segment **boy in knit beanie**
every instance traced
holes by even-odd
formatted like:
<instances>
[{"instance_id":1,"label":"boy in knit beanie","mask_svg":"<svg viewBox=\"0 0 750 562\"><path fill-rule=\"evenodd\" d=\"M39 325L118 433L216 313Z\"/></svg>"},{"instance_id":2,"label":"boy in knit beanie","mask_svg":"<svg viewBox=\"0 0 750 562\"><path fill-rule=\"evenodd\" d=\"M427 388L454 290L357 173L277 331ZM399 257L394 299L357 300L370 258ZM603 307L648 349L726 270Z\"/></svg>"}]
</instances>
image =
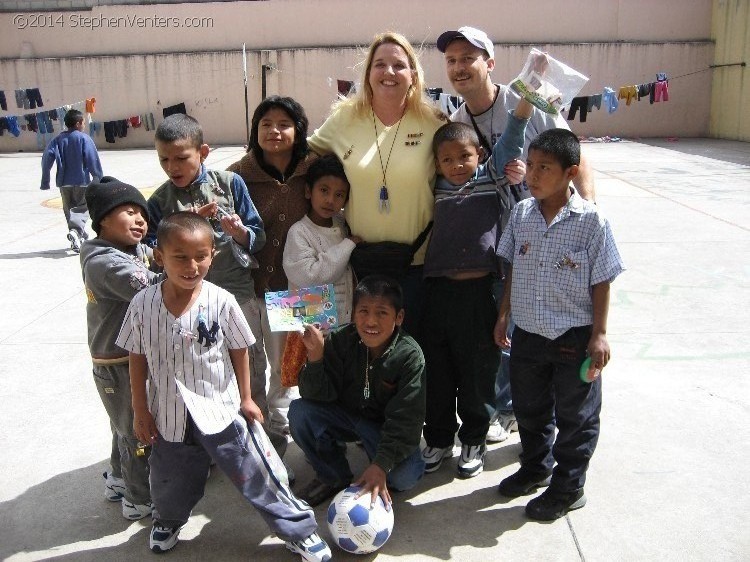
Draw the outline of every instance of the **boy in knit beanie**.
<instances>
[{"instance_id":1,"label":"boy in knit beanie","mask_svg":"<svg viewBox=\"0 0 750 562\"><path fill-rule=\"evenodd\" d=\"M143 288L158 281L159 276L148 269L149 261L146 246L141 243L147 232L148 218L147 204L143 195L134 187L111 177L105 176L87 187L85 196L96 238L82 244L80 257L87 298L88 341L92 358L94 381L109 418L113 434L110 471L104 473L106 500L122 503L122 515L128 520L136 520L150 515L152 510L149 486L148 449L140 444L134 434L128 359L128 352L116 346L115 341L132 297Z\"/></svg>"}]
</instances>

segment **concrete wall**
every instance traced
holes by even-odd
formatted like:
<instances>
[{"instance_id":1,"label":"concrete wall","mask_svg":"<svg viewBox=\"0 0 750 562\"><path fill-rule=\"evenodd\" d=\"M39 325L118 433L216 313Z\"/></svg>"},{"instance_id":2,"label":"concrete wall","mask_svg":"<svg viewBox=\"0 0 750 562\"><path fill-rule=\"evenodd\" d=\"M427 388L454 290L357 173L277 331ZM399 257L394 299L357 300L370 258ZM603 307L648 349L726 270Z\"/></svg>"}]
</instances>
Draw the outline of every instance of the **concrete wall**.
<instances>
[{"instance_id":1,"label":"concrete wall","mask_svg":"<svg viewBox=\"0 0 750 562\"><path fill-rule=\"evenodd\" d=\"M32 13L0 13L0 66L0 88L8 93L17 87L41 87L46 106L52 107L93 96L97 98L96 120L116 119L151 111L160 116L162 107L184 101L190 113L204 124L208 141L212 144L245 142L241 44L248 47L248 95L251 111L261 98L261 64L272 64L275 69L268 73L268 92L295 96L306 108L313 126L323 121L336 94L336 79L360 80L357 64L374 33L391 28L402 32L420 49L428 86L450 90L435 40L441 32L467 23L483 28L497 41L495 81L506 82L519 72L531 44L542 48L592 78L581 95L601 92L603 88L653 81L658 70L676 77L706 68L715 59L710 38L711 1L665 0L657 4L643 0L598 2L575 0L564 5L547 0L534 3L533 14L522 0L474 0L478 13L489 14L503 8L498 17L455 18L455 0L414 1L413 6L429 7L429 14L403 10L403 0L381 0L375 12L370 3L347 0L274 0L266 2L199 3L98 7L88 11L46 12L30 25ZM706 72L670 81L670 102L651 105L642 101L609 115L601 110L590 115L587 122L571 124L577 134L601 136L699 136L708 134L711 85ZM0 151L35 150L36 136L26 132L17 140L5 134L0 140ZM152 133L132 129L127 137L110 146L120 148L151 145ZM203 18L201 28L178 28L187 18ZM3 115L25 113L12 103ZM101 137L96 144L106 146Z\"/></svg>"},{"instance_id":2,"label":"concrete wall","mask_svg":"<svg viewBox=\"0 0 750 562\"><path fill-rule=\"evenodd\" d=\"M713 86L710 131L711 135L720 138L746 141L750 140L750 107L747 102L750 91L750 72L747 66L727 66L716 68L713 72ZM715 64L720 65L741 62L750 63L750 3L746 0L714 0L712 36L716 39Z\"/></svg>"}]
</instances>

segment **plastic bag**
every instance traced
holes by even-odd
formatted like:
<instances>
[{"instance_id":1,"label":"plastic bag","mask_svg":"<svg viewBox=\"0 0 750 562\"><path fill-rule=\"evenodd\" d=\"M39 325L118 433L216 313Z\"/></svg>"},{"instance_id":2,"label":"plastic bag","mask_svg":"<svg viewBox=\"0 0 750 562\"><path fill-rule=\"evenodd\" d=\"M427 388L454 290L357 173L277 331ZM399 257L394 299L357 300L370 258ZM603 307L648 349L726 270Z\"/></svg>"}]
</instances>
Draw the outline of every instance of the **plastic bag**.
<instances>
[{"instance_id":1,"label":"plastic bag","mask_svg":"<svg viewBox=\"0 0 750 562\"><path fill-rule=\"evenodd\" d=\"M564 107L568 107L573 99L581 90L589 78L535 48L532 48L521 73L510 85L517 93L542 111L555 115Z\"/></svg>"}]
</instances>

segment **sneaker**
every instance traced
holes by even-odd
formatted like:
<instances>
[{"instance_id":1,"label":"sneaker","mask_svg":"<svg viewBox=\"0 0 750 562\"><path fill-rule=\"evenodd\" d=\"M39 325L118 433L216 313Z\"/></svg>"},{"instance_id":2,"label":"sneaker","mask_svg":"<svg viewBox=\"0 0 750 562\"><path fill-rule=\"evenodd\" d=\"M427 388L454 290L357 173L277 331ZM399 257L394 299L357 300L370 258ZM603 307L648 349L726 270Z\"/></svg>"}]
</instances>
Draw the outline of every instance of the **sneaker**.
<instances>
[{"instance_id":1,"label":"sneaker","mask_svg":"<svg viewBox=\"0 0 750 562\"><path fill-rule=\"evenodd\" d=\"M104 495L107 500L113 502L120 502L123 498L126 487L124 480L122 478L114 477L110 472L104 472L102 476L105 480L105 486Z\"/></svg>"},{"instance_id":2,"label":"sneaker","mask_svg":"<svg viewBox=\"0 0 750 562\"><path fill-rule=\"evenodd\" d=\"M67 237L70 242L70 246L74 253L80 253L81 245L81 238L77 231L73 230L70 230Z\"/></svg>"},{"instance_id":3,"label":"sneaker","mask_svg":"<svg viewBox=\"0 0 750 562\"><path fill-rule=\"evenodd\" d=\"M313 533L305 539L300 541L287 541L285 544L286 548L293 552L300 554L303 560L307 562L326 562L331 560L331 551L327 544L317 533Z\"/></svg>"},{"instance_id":4,"label":"sneaker","mask_svg":"<svg viewBox=\"0 0 750 562\"><path fill-rule=\"evenodd\" d=\"M458 476L465 478L470 478L479 475L483 470L484 458L486 451L486 447L483 443L482 445L462 445L461 456L458 462Z\"/></svg>"},{"instance_id":5,"label":"sneaker","mask_svg":"<svg viewBox=\"0 0 750 562\"><path fill-rule=\"evenodd\" d=\"M490 443L495 443L502 442L506 440L510 437L510 433L500 424L499 420L493 417L493 418L489 425L488 432L486 437L486 441Z\"/></svg>"},{"instance_id":6,"label":"sneaker","mask_svg":"<svg viewBox=\"0 0 750 562\"><path fill-rule=\"evenodd\" d=\"M454 455L454 447L450 446L443 448L426 446L421 453L422 459L425 464L424 473L431 473L437 471L445 458L452 458Z\"/></svg>"},{"instance_id":7,"label":"sneaker","mask_svg":"<svg viewBox=\"0 0 750 562\"><path fill-rule=\"evenodd\" d=\"M502 496L513 498L529 494L541 487L546 487L550 485L551 475L533 474L521 468L517 472L501 481L498 487L498 491Z\"/></svg>"},{"instance_id":8,"label":"sneaker","mask_svg":"<svg viewBox=\"0 0 750 562\"><path fill-rule=\"evenodd\" d=\"M315 478L311 482L296 494L297 497L305 502L312 507L319 505L336 495L337 492L343 489L347 486L346 484L336 485L329 485Z\"/></svg>"},{"instance_id":9,"label":"sneaker","mask_svg":"<svg viewBox=\"0 0 750 562\"><path fill-rule=\"evenodd\" d=\"M149 540L149 548L155 553L163 553L169 551L177 544L180 531L182 527L173 527L175 528L164 527L154 524L152 527Z\"/></svg>"},{"instance_id":10,"label":"sneaker","mask_svg":"<svg viewBox=\"0 0 750 562\"><path fill-rule=\"evenodd\" d=\"M544 521L551 521L562 517L572 510L581 508L585 505L587 500L583 489L573 492L563 493L551 489L547 489L544 493L533 499L527 504L525 512L528 517L535 520Z\"/></svg>"},{"instance_id":11,"label":"sneaker","mask_svg":"<svg viewBox=\"0 0 750 562\"><path fill-rule=\"evenodd\" d=\"M128 501L123 496L122 503L122 511L123 517L129 520L139 520L152 514L153 508L152 503L148 502L145 504L135 504Z\"/></svg>"}]
</instances>

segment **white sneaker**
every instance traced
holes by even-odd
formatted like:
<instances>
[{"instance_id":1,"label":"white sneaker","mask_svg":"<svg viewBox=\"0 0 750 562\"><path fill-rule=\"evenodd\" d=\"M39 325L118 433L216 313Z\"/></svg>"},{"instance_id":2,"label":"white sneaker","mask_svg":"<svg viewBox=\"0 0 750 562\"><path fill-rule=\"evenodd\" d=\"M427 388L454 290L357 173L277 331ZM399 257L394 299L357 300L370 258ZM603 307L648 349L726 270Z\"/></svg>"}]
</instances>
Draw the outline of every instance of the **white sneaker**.
<instances>
[{"instance_id":1,"label":"white sneaker","mask_svg":"<svg viewBox=\"0 0 750 562\"><path fill-rule=\"evenodd\" d=\"M307 562L327 562L331 560L331 550L327 544L317 533L313 533L304 540L296 541L287 541L285 544L286 548L293 552L300 554L303 560Z\"/></svg>"},{"instance_id":2,"label":"white sneaker","mask_svg":"<svg viewBox=\"0 0 750 562\"><path fill-rule=\"evenodd\" d=\"M469 478L479 475L483 470L484 458L486 451L486 446L483 444L474 446L466 445L462 445L461 456L458 462L458 473L460 477Z\"/></svg>"},{"instance_id":3,"label":"white sneaker","mask_svg":"<svg viewBox=\"0 0 750 562\"><path fill-rule=\"evenodd\" d=\"M493 418L489 426L488 431L486 438L486 441L490 443L498 443L507 440L510 436L509 432L501 425L498 419Z\"/></svg>"},{"instance_id":4,"label":"white sneaker","mask_svg":"<svg viewBox=\"0 0 750 562\"><path fill-rule=\"evenodd\" d=\"M169 551L177 544L180 531L182 527L176 527L172 528L164 527L154 524L151 530L149 541L149 546L152 551L156 553L161 553Z\"/></svg>"},{"instance_id":5,"label":"white sneaker","mask_svg":"<svg viewBox=\"0 0 750 562\"><path fill-rule=\"evenodd\" d=\"M423 449L421 453L422 459L425 464L424 473L431 473L438 470L445 458L452 458L454 455L454 448L451 446L444 448L432 447L428 446Z\"/></svg>"},{"instance_id":6,"label":"white sneaker","mask_svg":"<svg viewBox=\"0 0 750 562\"><path fill-rule=\"evenodd\" d=\"M508 413L506 414L497 414L497 419L501 426L509 433L518 431L518 424L515 415L512 413Z\"/></svg>"},{"instance_id":7,"label":"white sneaker","mask_svg":"<svg viewBox=\"0 0 750 562\"><path fill-rule=\"evenodd\" d=\"M70 230L67 236L70 243L71 250L76 253L80 253L81 245L81 238L77 231L73 230Z\"/></svg>"},{"instance_id":8,"label":"white sneaker","mask_svg":"<svg viewBox=\"0 0 750 562\"><path fill-rule=\"evenodd\" d=\"M145 504L135 504L128 501L123 497L122 500L122 511L123 517L129 520L133 520L133 521L142 519L152 514L153 508L151 501Z\"/></svg>"},{"instance_id":9,"label":"white sneaker","mask_svg":"<svg viewBox=\"0 0 750 562\"><path fill-rule=\"evenodd\" d=\"M105 480L105 486L104 495L107 500L113 502L120 502L123 498L126 487L124 480L121 478L114 477L110 472L104 472L103 476Z\"/></svg>"}]
</instances>

